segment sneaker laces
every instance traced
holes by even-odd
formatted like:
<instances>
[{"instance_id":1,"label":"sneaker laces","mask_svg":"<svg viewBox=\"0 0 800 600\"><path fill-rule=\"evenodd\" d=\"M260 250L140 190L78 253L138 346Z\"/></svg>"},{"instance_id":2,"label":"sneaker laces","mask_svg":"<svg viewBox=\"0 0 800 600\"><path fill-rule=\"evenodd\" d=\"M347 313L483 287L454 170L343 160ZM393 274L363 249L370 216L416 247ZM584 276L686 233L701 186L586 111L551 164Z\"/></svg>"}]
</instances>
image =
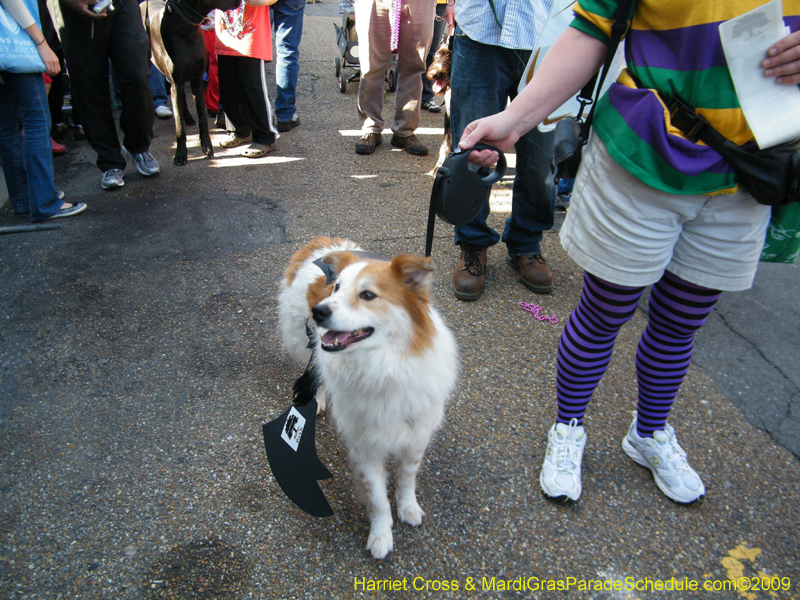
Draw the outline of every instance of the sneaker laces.
<instances>
[{"instance_id":1,"label":"sneaker laces","mask_svg":"<svg viewBox=\"0 0 800 600\"><path fill-rule=\"evenodd\" d=\"M480 247L469 244L464 244L462 245L464 252L464 260L465 268L462 270L469 272L469 274L475 277L479 277L482 273L482 267L480 262L479 253L481 249Z\"/></svg>"},{"instance_id":2,"label":"sneaker laces","mask_svg":"<svg viewBox=\"0 0 800 600\"><path fill-rule=\"evenodd\" d=\"M652 439L663 452L662 457L667 464L675 470L680 471L684 471L689 468L686 453L681 447L675 438L674 431L668 424L664 431L655 431Z\"/></svg>"},{"instance_id":3,"label":"sneaker laces","mask_svg":"<svg viewBox=\"0 0 800 600\"><path fill-rule=\"evenodd\" d=\"M566 471L573 471L580 462L580 445L579 440L574 435L578 425L577 419L572 418L568 426L568 431L566 435L559 434L557 426L552 429L550 442L553 444L554 452L554 462L557 470Z\"/></svg>"}]
</instances>

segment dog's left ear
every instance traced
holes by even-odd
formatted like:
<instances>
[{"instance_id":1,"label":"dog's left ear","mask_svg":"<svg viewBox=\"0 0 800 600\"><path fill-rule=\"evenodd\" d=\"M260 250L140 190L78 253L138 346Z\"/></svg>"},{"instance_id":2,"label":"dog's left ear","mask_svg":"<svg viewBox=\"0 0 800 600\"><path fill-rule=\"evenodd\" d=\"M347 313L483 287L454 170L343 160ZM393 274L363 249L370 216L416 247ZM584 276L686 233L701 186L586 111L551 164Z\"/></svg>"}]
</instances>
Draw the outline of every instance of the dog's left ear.
<instances>
[{"instance_id":1,"label":"dog's left ear","mask_svg":"<svg viewBox=\"0 0 800 600\"><path fill-rule=\"evenodd\" d=\"M350 251L338 251L336 252L332 252L326 255L322 258L322 262L332 266L337 276L347 266L357 261L357 258Z\"/></svg>"},{"instance_id":2,"label":"dog's left ear","mask_svg":"<svg viewBox=\"0 0 800 600\"><path fill-rule=\"evenodd\" d=\"M415 291L428 294L432 291L433 285L436 275L436 268L433 262L429 257L425 258L415 255L401 254L393 258L391 266L393 270L404 283Z\"/></svg>"}]
</instances>

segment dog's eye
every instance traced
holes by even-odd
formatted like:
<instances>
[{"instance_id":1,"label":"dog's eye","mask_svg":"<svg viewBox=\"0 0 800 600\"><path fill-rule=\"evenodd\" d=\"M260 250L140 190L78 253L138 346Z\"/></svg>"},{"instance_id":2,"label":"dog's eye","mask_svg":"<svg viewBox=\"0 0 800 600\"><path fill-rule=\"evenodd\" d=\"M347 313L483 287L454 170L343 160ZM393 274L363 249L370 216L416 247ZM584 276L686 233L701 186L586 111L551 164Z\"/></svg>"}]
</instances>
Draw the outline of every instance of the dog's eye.
<instances>
[{"instance_id":1,"label":"dog's eye","mask_svg":"<svg viewBox=\"0 0 800 600\"><path fill-rule=\"evenodd\" d=\"M339 290L340 286L340 284L339 283L335 283L333 290L333 292L337 292Z\"/></svg>"},{"instance_id":2,"label":"dog's eye","mask_svg":"<svg viewBox=\"0 0 800 600\"><path fill-rule=\"evenodd\" d=\"M376 298L376 294L372 293L371 291L366 290L364 291L363 291L359 294L359 298L366 301L370 301Z\"/></svg>"}]
</instances>

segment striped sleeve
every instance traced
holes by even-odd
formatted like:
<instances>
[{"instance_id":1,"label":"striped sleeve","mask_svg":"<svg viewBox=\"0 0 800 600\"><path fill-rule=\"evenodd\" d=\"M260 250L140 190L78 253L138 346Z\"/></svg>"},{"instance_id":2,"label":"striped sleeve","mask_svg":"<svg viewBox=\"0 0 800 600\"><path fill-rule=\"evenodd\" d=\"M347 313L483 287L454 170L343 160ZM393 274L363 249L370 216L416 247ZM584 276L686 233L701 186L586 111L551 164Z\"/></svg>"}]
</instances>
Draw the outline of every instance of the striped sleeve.
<instances>
[{"instance_id":1,"label":"striped sleeve","mask_svg":"<svg viewBox=\"0 0 800 600\"><path fill-rule=\"evenodd\" d=\"M619 2L610 0L582 0L574 5L575 18L571 26L603 42L608 43L612 26ZM634 1L627 19L629 23L635 7Z\"/></svg>"}]
</instances>

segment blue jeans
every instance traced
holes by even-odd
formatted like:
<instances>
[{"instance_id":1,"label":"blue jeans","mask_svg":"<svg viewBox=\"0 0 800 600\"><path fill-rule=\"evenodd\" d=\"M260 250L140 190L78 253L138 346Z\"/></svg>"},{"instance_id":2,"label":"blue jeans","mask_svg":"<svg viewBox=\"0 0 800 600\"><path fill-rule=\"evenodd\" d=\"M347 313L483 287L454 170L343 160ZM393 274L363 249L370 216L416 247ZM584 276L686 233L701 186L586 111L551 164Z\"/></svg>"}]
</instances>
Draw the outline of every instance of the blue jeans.
<instances>
[{"instance_id":1,"label":"blue jeans","mask_svg":"<svg viewBox=\"0 0 800 600\"><path fill-rule=\"evenodd\" d=\"M516 143L516 174L513 187L511 216L506 220L502 237L486 223L490 210L488 202L478 216L468 224L455 228L455 243L467 243L484 247L492 246L502 239L511 255L538 254L543 231L551 229L554 222L554 193L544 185L550 174L550 161L553 155L553 134L540 132L535 128ZM470 122L503 111L509 99L516 97L518 85L531 51L510 49L478 43L469 38L456 27L452 63L451 96L451 120L453 148L457 146L463 131Z\"/></svg>"},{"instance_id":2,"label":"blue jeans","mask_svg":"<svg viewBox=\"0 0 800 600\"><path fill-rule=\"evenodd\" d=\"M57 213L63 203L56 198L50 132L50 114L42 74L19 74L2 72L4 84L0 86L0 159L13 209L16 214L28 213L32 222L42 221Z\"/></svg>"},{"instance_id":3,"label":"blue jeans","mask_svg":"<svg viewBox=\"0 0 800 600\"><path fill-rule=\"evenodd\" d=\"M166 91L166 78L151 62L150 67L150 75L148 79L153 95L154 107L165 106L169 107L170 99Z\"/></svg>"},{"instance_id":4,"label":"blue jeans","mask_svg":"<svg viewBox=\"0 0 800 600\"><path fill-rule=\"evenodd\" d=\"M275 71L277 92L275 102L275 109L278 121L290 121L295 113L296 91L299 72L299 46L302 34L304 11L306 0L279 0L270 7L270 17L275 29L276 59Z\"/></svg>"}]
</instances>

